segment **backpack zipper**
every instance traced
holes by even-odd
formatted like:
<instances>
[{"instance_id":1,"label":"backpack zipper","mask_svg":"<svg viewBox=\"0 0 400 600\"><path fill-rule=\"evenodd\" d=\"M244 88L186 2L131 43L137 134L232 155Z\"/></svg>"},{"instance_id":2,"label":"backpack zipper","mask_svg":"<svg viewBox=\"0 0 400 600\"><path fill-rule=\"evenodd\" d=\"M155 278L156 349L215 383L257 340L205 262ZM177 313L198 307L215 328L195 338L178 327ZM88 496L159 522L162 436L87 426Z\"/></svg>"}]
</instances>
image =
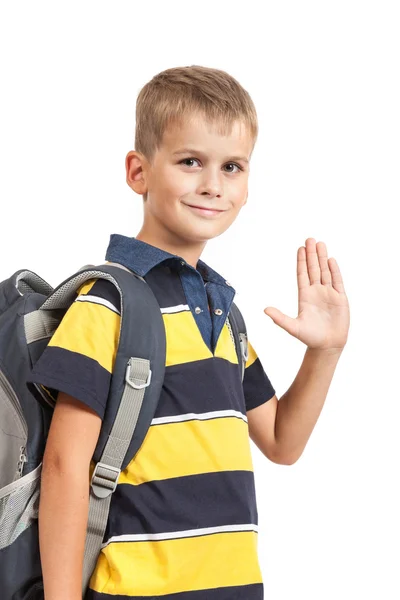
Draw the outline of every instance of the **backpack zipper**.
<instances>
[{"instance_id":1,"label":"backpack zipper","mask_svg":"<svg viewBox=\"0 0 400 600\"><path fill-rule=\"evenodd\" d=\"M23 413L17 396L7 379L0 369L0 386L3 390L5 399L10 403L13 410L17 415L20 423L22 427L23 433L26 438L27 434L27 426L25 418Z\"/></svg>"},{"instance_id":2,"label":"backpack zipper","mask_svg":"<svg viewBox=\"0 0 400 600\"><path fill-rule=\"evenodd\" d=\"M19 477L22 477L24 465L27 461L27 456L25 452L26 451L26 447L21 445L20 450L20 455L17 467L17 472Z\"/></svg>"},{"instance_id":3,"label":"backpack zipper","mask_svg":"<svg viewBox=\"0 0 400 600\"><path fill-rule=\"evenodd\" d=\"M19 402L17 395L2 371L0 369L0 391L3 391L2 397L6 400L14 413L18 418L17 423L21 426L20 436L22 432L24 438L27 439L28 431L26 421ZM22 476L24 465L27 461L26 446L20 446L20 455L17 467L17 472L20 478Z\"/></svg>"}]
</instances>

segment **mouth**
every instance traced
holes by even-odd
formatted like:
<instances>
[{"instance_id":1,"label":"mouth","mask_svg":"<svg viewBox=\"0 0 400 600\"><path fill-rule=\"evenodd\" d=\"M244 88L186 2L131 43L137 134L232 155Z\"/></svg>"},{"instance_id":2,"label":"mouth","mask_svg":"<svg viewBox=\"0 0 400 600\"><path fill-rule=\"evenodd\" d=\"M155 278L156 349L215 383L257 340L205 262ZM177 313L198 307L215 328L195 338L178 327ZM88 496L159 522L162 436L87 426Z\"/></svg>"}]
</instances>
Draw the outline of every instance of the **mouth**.
<instances>
[{"instance_id":1,"label":"mouth","mask_svg":"<svg viewBox=\"0 0 400 600\"><path fill-rule=\"evenodd\" d=\"M226 211L224 210L214 209L202 207L194 205L185 205L188 207L202 215L207 216L212 216L220 214Z\"/></svg>"}]
</instances>

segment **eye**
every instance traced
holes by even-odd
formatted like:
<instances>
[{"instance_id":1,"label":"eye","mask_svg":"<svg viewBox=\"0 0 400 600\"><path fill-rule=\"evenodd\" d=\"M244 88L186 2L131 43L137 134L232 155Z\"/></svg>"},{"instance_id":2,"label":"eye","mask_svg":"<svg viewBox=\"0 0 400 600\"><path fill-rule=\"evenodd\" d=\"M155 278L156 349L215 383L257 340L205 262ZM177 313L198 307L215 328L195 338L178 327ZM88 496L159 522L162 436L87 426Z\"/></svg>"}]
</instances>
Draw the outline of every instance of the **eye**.
<instances>
[{"instance_id":1,"label":"eye","mask_svg":"<svg viewBox=\"0 0 400 600\"><path fill-rule=\"evenodd\" d=\"M182 160L181 160L179 164L181 164L185 162L191 161L195 161L200 162L196 160L198 159L192 158L186 158ZM191 165L187 165L185 166L189 166Z\"/></svg>"},{"instance_id":2,"label":"eye","mask_svg":"<svg viewBox=\"0 0 400 600\"><path fill-rule=\"evenodd\" d=\"M227 163L227 165L231 165L235 166L241 171L243 171L243 168L239 165L236 163ZM233 172L235 171L231 171L229 172Z\"/></svg>"},{"instance_id":3,"label":"eye","mask_svg":"<svg viewBox=\"0 0 400 600\"><path fill-rule=\"evenodd\" d=\"M179 164L186 163L190 161L194 161L199 162L198 159L193 158L195 157L189 157L191 158L186 158L180 161ZM236 166L239 171L243 171L243 168L239 165L236 163L231 162L233 163L228 163L224 166L231 165ZM235 173L235 171L229 171L227 172L234 173ZM184 165L187 166L192 166L190 165Z\"/></svg>"}]
</instances>

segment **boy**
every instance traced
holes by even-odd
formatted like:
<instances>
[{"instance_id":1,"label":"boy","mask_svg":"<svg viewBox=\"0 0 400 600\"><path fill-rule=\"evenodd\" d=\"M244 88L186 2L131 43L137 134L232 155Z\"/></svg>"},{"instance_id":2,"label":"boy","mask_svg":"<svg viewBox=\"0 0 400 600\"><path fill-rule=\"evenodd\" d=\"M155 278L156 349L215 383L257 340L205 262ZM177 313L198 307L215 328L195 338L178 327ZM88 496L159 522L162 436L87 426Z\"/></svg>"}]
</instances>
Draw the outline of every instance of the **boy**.
<instances>
[{"instance_id":1,"label":"boy","mask_svg":"<svg viewBox=\"0 0 400 600\"><path fill-rule=\"evenodd\" d=\"M348 304L336 262L327 260L325 245L310 238L298 252L299 314L295 320L270 307L264 310L276 323L308 345L297 379L279 401L251 343L242 386L235 348L226 320L235 292L231 284L199 259L207 242L227 230L247 201L249 164L257 135L257 114L248 93L227 72L196 66L170 69L158 74L140 92L137 100L135 149L126 156L126 183L144 199L144 223L135 239L113 234L105 258L131 268L145 278L160 304L167 337L166 373L158 408L144 443L135 458L121 474L113 497L103 546L86 595L91 599L162 598L166 600L262 600L263 586L257 555L257 513L249 436L274 463L291 465L300 457L321 410L341 351L346 343L349 320ZM119 298L111 283L102 280L85 283L32 373L32 380L59 392L44 457L39 518L40 545L46 600L80 599L88 503L88 470L104 413L117 346L120 320Z\"/></svg>"}]
</instances>

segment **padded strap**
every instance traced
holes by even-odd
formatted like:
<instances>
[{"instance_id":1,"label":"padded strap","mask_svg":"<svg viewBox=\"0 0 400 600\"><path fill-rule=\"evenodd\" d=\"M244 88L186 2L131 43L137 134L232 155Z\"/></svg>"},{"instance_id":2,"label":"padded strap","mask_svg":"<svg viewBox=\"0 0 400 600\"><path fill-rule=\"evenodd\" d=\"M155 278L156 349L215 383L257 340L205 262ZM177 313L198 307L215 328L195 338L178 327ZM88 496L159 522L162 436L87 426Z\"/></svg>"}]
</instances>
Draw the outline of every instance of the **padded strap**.
<instances>
[{"instance_id":1,"label":"padded strap","mask_svg":"<svg viewBox=\"0 0 400 600\"><path fill-rule=\"evenodd\" d=\"M132 438L141 408L146 387L150 384L151 378L150 362L146 359L132 357L129 361L127 366L125 386L118 412L110 435L100 461L96 465L92 477L89 504L88 524L83 567L82 590L84 595L89 584L90 578L95 568L103 540L106 527L112 494L116 488L122 464Z\"/></svg>"},{"instance_id":2,"label":"padded strap","mask_svg":"<svg viewBox=\"0 0 400 600\"><path fill-rule=\"evenodd\" d=\"M119 287L113 276L105 271L101 270L102 266L100 264L100 268L96 267L91 270L81 271L74 274L58 286L39 308L40 311L45 311L61 309L68 309L75 299L76 292L82 284L92 279L105 279L113 281L116 286Z\"/></svg>"},{"instance_id":3,"label":"padded strap","mask_svg":"<svg viewBox=\"0 0 400 600\"><path fill-rule=\"evenodd\" d=\"M244 319L240 311L234 302L232 302L229 317L234 336L237 354L239 361L241 357L242 369L241 376L243 381L246 365L248 358L248 342L246 326Z\"/></svg>"},{"instance_id":4,"label":"padded strap","mask_svg":"<svg viewBox=\"0 0 400 600\"><path fill-rule=\"evenodd\" d=\"M96 465L92 476L90 493L87 532L85 546L82 582L82 592L84 596L88 587L91 576L95 568L101 548L108 519L112 494L116 488L124 459L135 431L136 426L142 405L146 387L151 383L150 360L132 357L128 362L125 378L125 385L119 408L110 434L100 460ZM108 263L130 272L126 267L117 263Z\"/></svg>"},{"instance_id":5,"label":"padded strap","mask_svg":"<svg viewBox=\"0 0 400 600\"><path fill-rule=\"evenodd\" d=\"M51 311L43 311L37 310L24 315L24 325L27 344L30 344L41 339L49 338L54 334L60 322L60 318L52 316Z\"/></svg>"},{"instance_id":6,"label":"padded strap","mask_svg":"<svg viewBox=\"0 0 400 600\"><path fill-rule=\"evenodd\" d=\"M31 271L27 270L21 270L15 274L15 283L16 287L21 294L34 292L42 294L48 296L53 292L53 287L48 284L48 283L35 273Z\"/></svg>"}]
</instances>

